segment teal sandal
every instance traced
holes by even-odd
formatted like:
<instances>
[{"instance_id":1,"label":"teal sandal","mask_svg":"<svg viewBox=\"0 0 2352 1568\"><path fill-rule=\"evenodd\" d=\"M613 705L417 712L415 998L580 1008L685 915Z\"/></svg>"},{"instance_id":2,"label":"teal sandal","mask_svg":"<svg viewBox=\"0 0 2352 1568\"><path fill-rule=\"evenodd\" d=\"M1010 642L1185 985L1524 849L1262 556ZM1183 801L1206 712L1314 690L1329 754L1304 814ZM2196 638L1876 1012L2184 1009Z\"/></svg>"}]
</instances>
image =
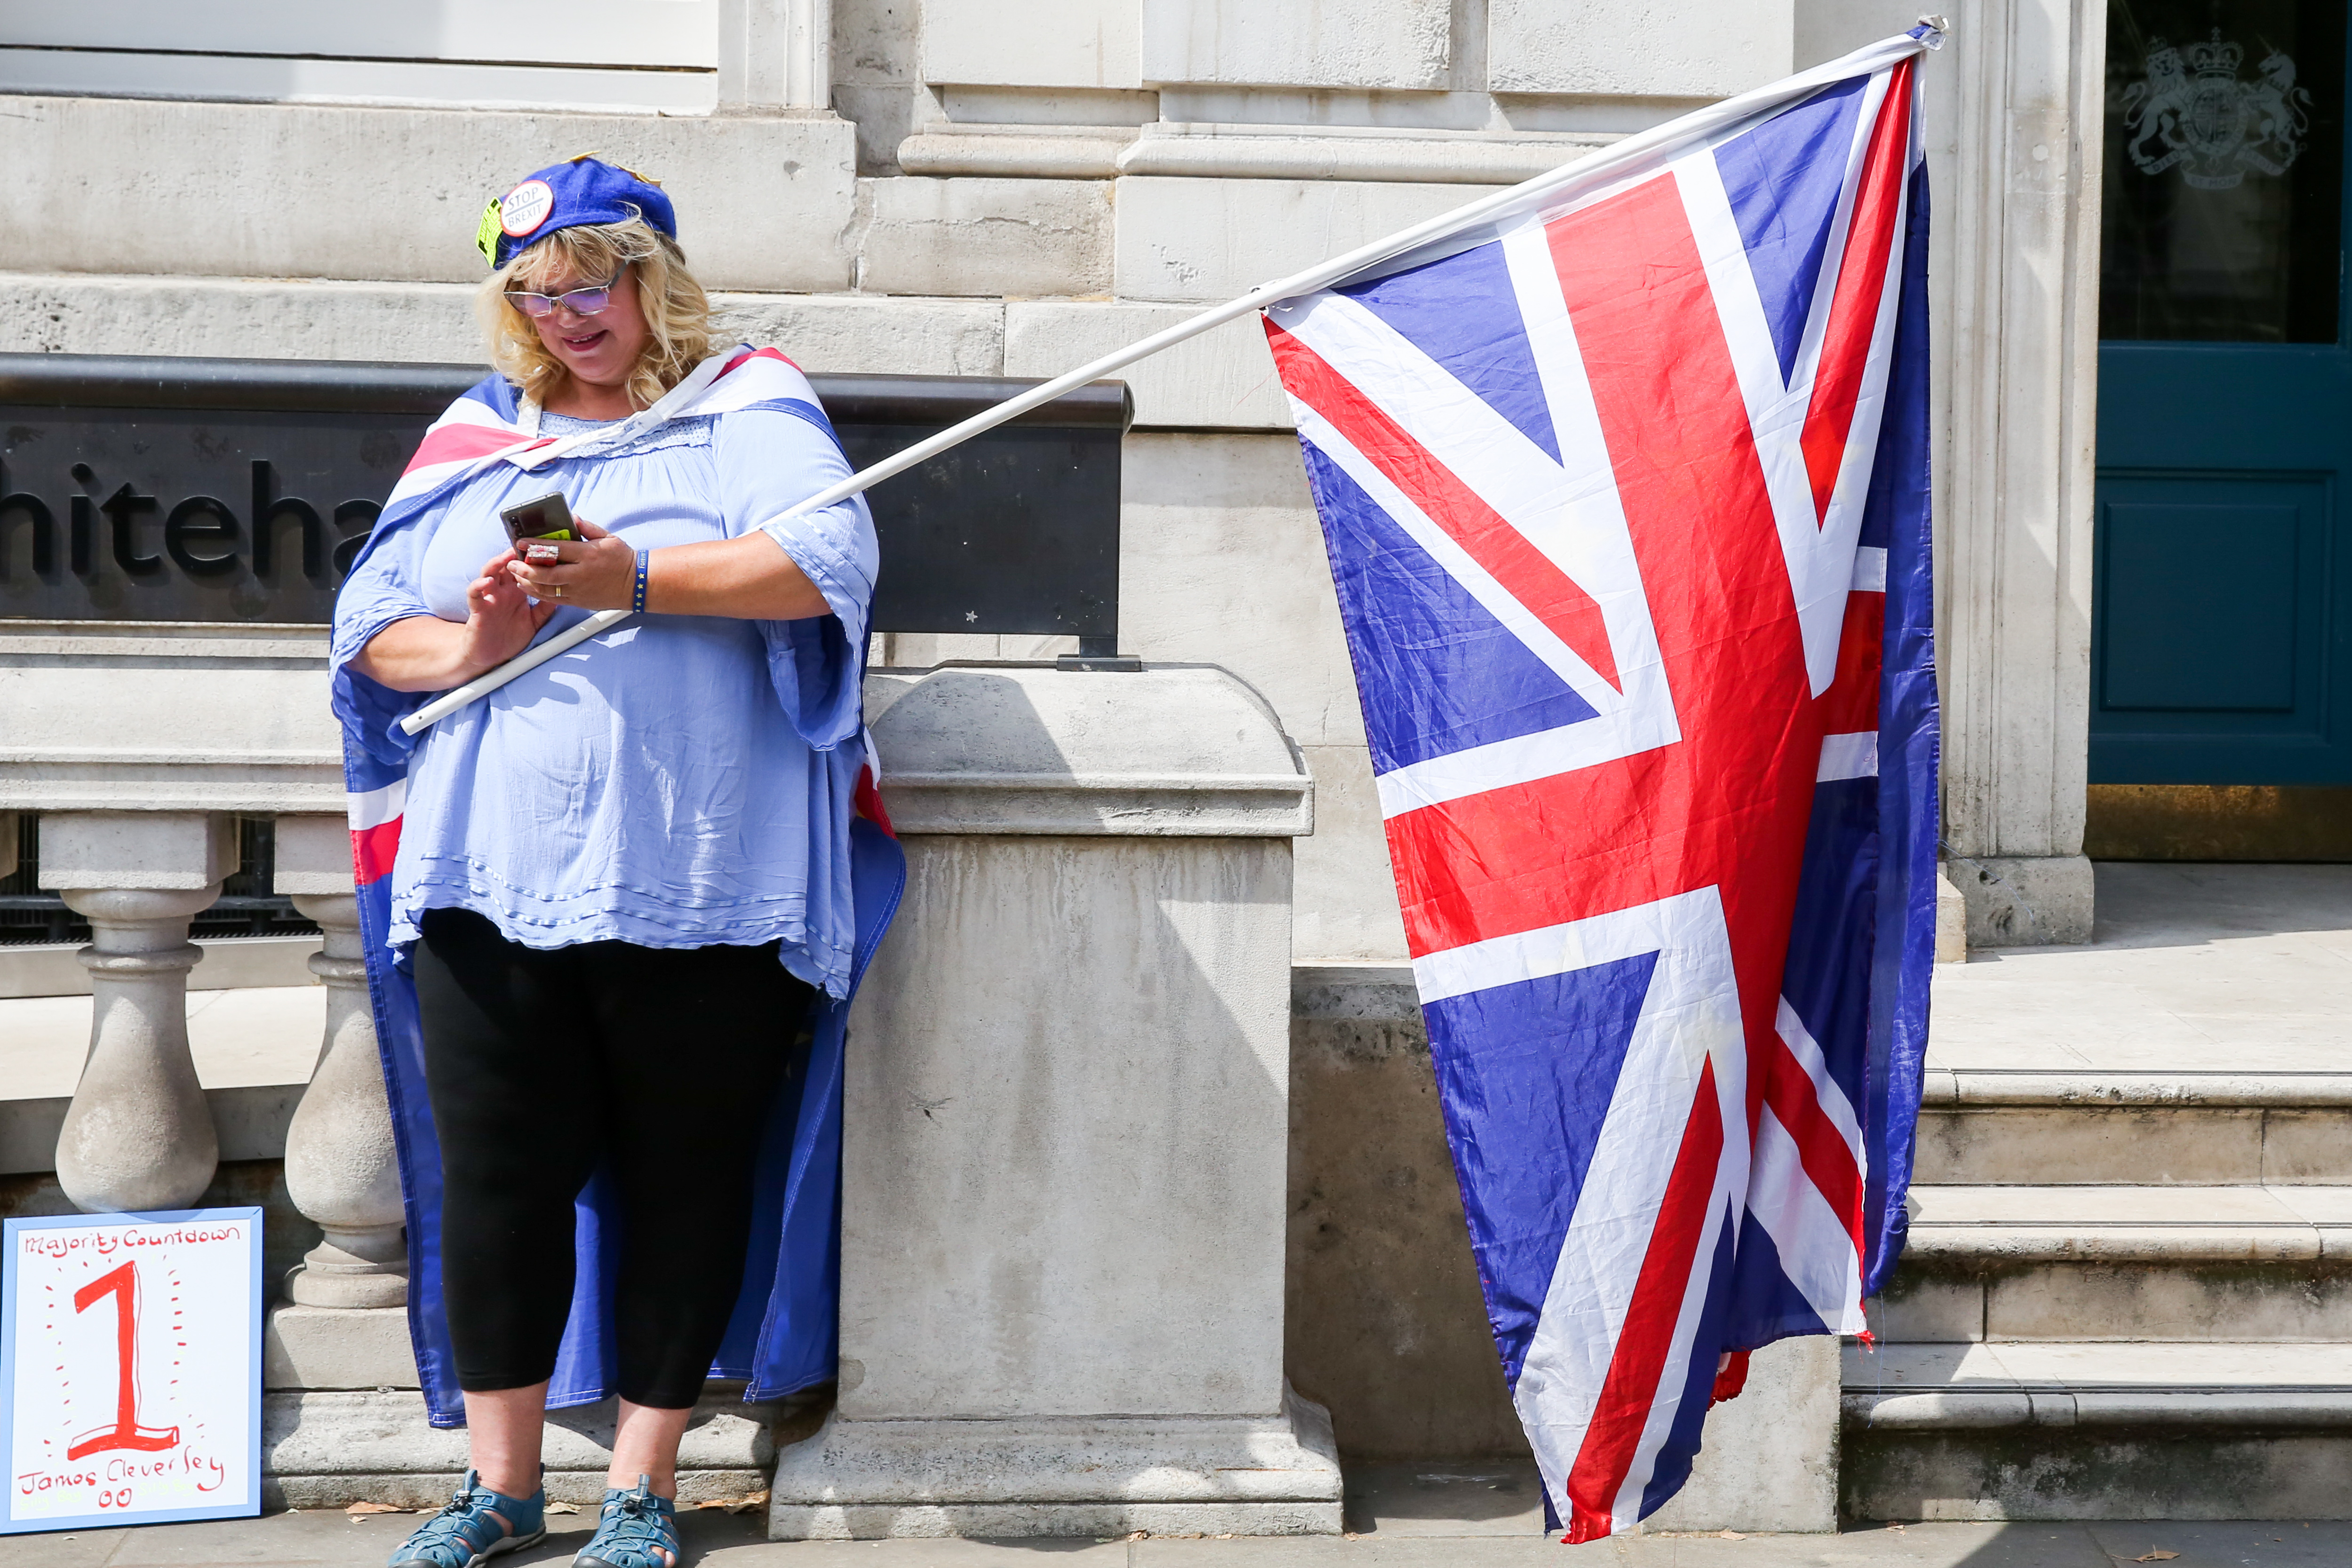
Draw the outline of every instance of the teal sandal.
<instances>
[{"instance_id":1,"label":"teal sandal","mask_svg":"<svg viewBox=\"0 0 2352 1568\"><path fill-rule=\"evenodd\" d=\"M527 1500L509 1497L479 1485L477 1472L470 1470L449 1503L406 1539L389 1559L390 1568L478 1568L492 1556L534 1545L544 1538L544 1489Z\"/></svg>"},{"instance_id":2,"label":"teal sandal","mask_svg":"<svg viewBox=\"0 0 2352 1568\"><path fill-rule=\"evenodd\" d=\"M652 1494L649 1476L640 1475L635 1490L609 1489L605 1493L599 1526L594 1535L573 1561L572 1568L662 1568L683 1562L672 1500Z\"/></svg>"}]
</instances>

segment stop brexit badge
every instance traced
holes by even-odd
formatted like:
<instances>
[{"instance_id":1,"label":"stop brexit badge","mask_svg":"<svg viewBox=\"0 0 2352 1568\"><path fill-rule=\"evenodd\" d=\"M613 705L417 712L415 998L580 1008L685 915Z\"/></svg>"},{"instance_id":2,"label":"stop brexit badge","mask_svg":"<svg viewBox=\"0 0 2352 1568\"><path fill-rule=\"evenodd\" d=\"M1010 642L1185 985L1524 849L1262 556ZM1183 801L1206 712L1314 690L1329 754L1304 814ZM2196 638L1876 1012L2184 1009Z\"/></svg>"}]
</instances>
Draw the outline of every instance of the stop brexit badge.
<instances>
[{"instance_id":1,"label":"stop brexit badge","mask_svg":"<svg viewBox=\"0 0 2352 1568\"><path fill-rule=\"evenodd\" d=\"M0 1508L0 1533L257 1515L260 1509L261 1209L240 1207L143 1215L100 1215L6 1220L0 1266L0 1410L6 1414L7 1493Z\"/></svg>"}]
</instances>

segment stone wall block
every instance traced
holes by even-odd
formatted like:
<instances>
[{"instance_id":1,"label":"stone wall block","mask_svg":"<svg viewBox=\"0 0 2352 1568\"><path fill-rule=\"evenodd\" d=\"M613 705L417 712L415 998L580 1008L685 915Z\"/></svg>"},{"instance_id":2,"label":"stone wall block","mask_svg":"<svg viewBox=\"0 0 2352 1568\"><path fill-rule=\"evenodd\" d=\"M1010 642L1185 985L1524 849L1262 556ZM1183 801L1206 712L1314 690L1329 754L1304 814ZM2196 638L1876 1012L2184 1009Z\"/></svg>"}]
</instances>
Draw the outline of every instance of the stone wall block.
<instances>
[{"instance_id":1,"label":"stone wall block","mask_svg":"<svg viewBox=\"0 0 2352 1568\"><path fill-rule=\"evenodd\" d=\"M467 287L453 283L382 284L317 280L16 274L0 276L0 351L171 355L478 363L485 359Z\"/></svg>"},{"instance_id":2,"label":"stone wall block","mask_svg":"<svg viewBox=\"0 0 2352 1568\"><path fill-rule=\"evenodd\" d=\"M1407 947L1369 748L1361 745L1302 746L1301 750L1318 787L1316 833L1297 843L1293 951L1300 963L1342 960L1404 961Z\"/></svg>"},{"instance_id":3,"label":"stone wall block","mask_svg":"<svg viewBox=\"0 0 2352 1568\"><path fill-rule=\"evenodd\" d=\"M1745 0L1738 5L1709 5L1701 20L1688 9L1625 4L1625 0L1491 0L1488 9L1487 84L1494 91L1700 100L1748 91L1791 72L1797 22L1795 0ZM1872 35L1901 30L1907 21Z\"/></svg>"},{"instance_id":4,"label":"stone wall block","mask_svg":"<svg viewBox=\"0 0 2352 1568\"><path fill-rule=\"evenodd\" d=\"M11 235L10 266L28 270L477 282L485 269L472 241L483 205L532 169L590 150L661 179L678 206L682 241L702 280L710 287L823 290L846 287L851 267L841 240L854 212L855 128L828 115L682 117L17 96L0 123L0 157L16 174L0 195L0 223Z\"/></svg>"},{"instance_id":5,"label":"stone wall block","mask_svg":"<svg viewBox=\"0 0 2352 1568\"><path fill-rule=\"evenodd\" d=\"M1480 193L1456 185L1304 180L1225 180L1128 176L1118 181L1116 292L1121 299L1216 302L1230 298L1476 199Z\"/></svg>"},{"instance_id":6,"label":"stone wall block","mask_svg":"<svg viewBox=\"0 0 2352 1568\"><path fill-rule=\"evenodd\" d=\"M270 1312L264 1333L264 1388L268 1389L351 1390L414 1389L420 1386L406 1312L399 1308L361 1311L280 1303Z\"/></svg>"},{"instance_id":7,"label":"stone wall block","mask_svg":"<svg viewBox=\"0 0 2352 1568\"><path fill-rule=\"evenodd\" d=\"M1264 695L1307 758L1319 791L1316 832L1297 842L1292 941L1296 958L1402 958L1404 946L1356 685L1325 552L1296 440L1288 434L1145 434L1129 438L1123 480L1122 644L1150 660L1214 664L1233 671ZM1231 570L1237 559L1254 563L1248 573Z\"/></svg>"},{"instance_id":8,"label":"stone wall block","mask_svg":"<svg viewBox=\"0 0 2352 1568\"><path fill-rule=\"evenodd\" d=\"M14 758L0 775L0 807L43 811L43 873L49 887L197 888L236 869L234 839L224 840L216 869L206 870L204 824L214 812L342 811L345 803L341 736L326 699L327 628L204 623L0 622L0 710Z\"/></svg>"},{"instance_id":9,"label":"stone wall block","mask_svg":"<svg viewBox=\"0 0 2352 1568\"><path fill-rule=\"evenodd\" d=\"M1134 89L1139 85L1138 60L1138 7L1133 0L1027 0L1019 6L1005 6L988 0L929 0L923 8L921 52L923 79L937 83L1081 89Z\"/></svg>"},{"instance_id":10,"label":"stone wall block","mask_svg":"<svg viewBox=\"0 0 2352 1568\"><path fill-rule=\"evenodd\" d=\"M995 300L835 296L719 294L713 299L717 327L728 340L780 346L803 370L814 373L977 376L1027 373L1004 369L1005 306Z\"/></svg>"},{"instance_id":11,"label":"stone wall block","mask_svg":"<svg viewBox=\"0 0 2352 1568\"><path fill-rule=\"evenodd\" d=\"M873 293L939 296L1104 295L1111 288L1113 221L1108 182L900 176L859 182L859 218L856 235L858 288Z\"/></svg>"},{"instance_id":12,"label":"stone wall block","mask_svg":"<svg viewBox=\"0 0 2352 1568\"><path fill-rule=\"evenodd\" d=\"M1452 7L1447 0L1142 0L1142 77L1150 82L1427 89L1451 86Z\"/></svg>"},{"instance_id":13,"label":"stone wall block","mask_svg":"<svg viewBox=\"0 0 2352 1568\"><path fill-rule=\"evenodd\" d=\"M1121 632L1124 643L1159 662L1215 664L1248 681L1281 716L1287 733L1301 745L1362 745L1365 732L1320 525L1311 501L1297 440L1287 434L1222 435L1166 434L1131 436L1125 446L1122 479ZM1241 559L1252 563L1247 572L1233 570Z\"/></svg>"},{"instance_id":14,"label":"stone wall block","mask_svg":"<svg viewBox=\"0 0 2352 1568\"><path fill-rule=\"evenodd\" d=\"M442 283L358 283L327 280L0 275L0 352L145 354L466 363L485 360L468 287ZM1003 373L1004 306L997 300L895 298L713 290L714 321L723 338L782 346L804 371L828 372L994 376Z\"/></svg>"},{"instance_id":15,"label":"stone wall block","mask_svg":"<svg viewBox=\"0 0 2352 1568\"><path fill-rule=\"evenodd\" d=\"M1288 402L1276 378L1262 325L1255 316L1226 324L1118 371L1135 396L1137 427L1169 426L1190 429L1290 431L1293 423ZM1009 301L1004 308L1003 375L1045 379L1060 375L1196 314L1186 307L1064 301ZM1274 493L1297 490L1294 483L1277 477Z\"/></svg>"}]
</instances>

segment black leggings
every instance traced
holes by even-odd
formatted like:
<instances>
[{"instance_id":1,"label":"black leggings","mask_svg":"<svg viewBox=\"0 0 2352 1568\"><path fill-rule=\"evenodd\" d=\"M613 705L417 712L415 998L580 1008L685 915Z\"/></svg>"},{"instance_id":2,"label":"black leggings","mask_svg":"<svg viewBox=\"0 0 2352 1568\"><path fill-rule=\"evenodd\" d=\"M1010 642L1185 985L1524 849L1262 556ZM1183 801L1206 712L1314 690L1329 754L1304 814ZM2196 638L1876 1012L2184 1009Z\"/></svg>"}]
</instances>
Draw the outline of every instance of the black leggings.
<instances>
[{"instance_id":1,"label":"black leggings","mask_svg":"<svg viewBox=\"0 0 2352 1568\"><path fill-rule=\"evenodd\" d=\"M443 1159L442 1284L460 1388L475 1393L530 1386L551 1377L574 1286L574 1198L601 1162L608 1167L623 1220L614 1313L620 1395L636 1404L672 1409L694 1406L733 1310L745 1267L756 1155L772 1099L789 1065L800 1060L811 988L782 968L775 946L654 949L612 940L541 951L509 941L482 915L439 908L424 915L415 964L429 1092Z\"/></svg>"}]
</instances>

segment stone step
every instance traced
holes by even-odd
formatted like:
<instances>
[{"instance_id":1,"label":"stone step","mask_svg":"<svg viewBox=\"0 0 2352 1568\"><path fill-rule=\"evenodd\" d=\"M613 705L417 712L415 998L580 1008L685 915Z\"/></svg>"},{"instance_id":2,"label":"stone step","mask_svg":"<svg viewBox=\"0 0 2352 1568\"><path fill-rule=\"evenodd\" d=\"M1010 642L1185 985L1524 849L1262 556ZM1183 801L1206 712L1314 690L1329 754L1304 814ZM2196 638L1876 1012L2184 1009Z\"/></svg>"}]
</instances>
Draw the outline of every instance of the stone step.
<instances>
[{"instance_id":1,"label":"stone step","mask_svg":"<svg viewBox=\"0 0 2352 1568\"><path fill-rule=\"evenodd\" d=\"M1888 1343L1951 1343L1979 1341L2352 1341L2352 1187L2318 1186L1924 1186L1913 1188L1913 1218L1904 1259L1894 1281L1869 1307L1873 1331Z\"/></svg>"},{"instance_id":2,"label":"stone step","mask_svg":"<svg viewBox=\"0 0 2352 1568\"><path fill-rule=\"evenodd\" d=\"M428 1426L422 1395L413 1389L370 1391L269 1391L260 1401L264 1507L340 1508L364 1501L413 1510L437 1507L462 1481L468 1456L464 1429L437 1429ZM678 1499L682 1503L741 1502L766 1488L780 1431L790 1440L814 1427L803 1396L760 1406L742 1403L742 1384L713 1381L690 1417L679 1451ZM593 1508L602 1498L614 1442L616 1401L549 1412L544 1458L548 1500Z\"/></svg>"},{"instance_id":3,"label":"stone step","mask_svg":"<svg viewBox=\"0 0 2352 1568\"><path fill-rule=\"evenodd\" d=\"M2352 1343L2159 1343L2060 1344L2000 1341L1962 1345L1847 1345L1843 1381L1842 1508L1849 1520L2347 1518L2352 1504Z\"/></svg>"},{"instance_id":4,"label":"stone step","mask_svg":"<svg viewBox=\"0 0 2352 1568\"><path fill-rule=\"evenodd\" d=\"M1927 1072L1914 1180L1932 1184L2352 1184L2352 1071L2031 1071L1937 1068Z\"/></svg>"}]
</instances>

